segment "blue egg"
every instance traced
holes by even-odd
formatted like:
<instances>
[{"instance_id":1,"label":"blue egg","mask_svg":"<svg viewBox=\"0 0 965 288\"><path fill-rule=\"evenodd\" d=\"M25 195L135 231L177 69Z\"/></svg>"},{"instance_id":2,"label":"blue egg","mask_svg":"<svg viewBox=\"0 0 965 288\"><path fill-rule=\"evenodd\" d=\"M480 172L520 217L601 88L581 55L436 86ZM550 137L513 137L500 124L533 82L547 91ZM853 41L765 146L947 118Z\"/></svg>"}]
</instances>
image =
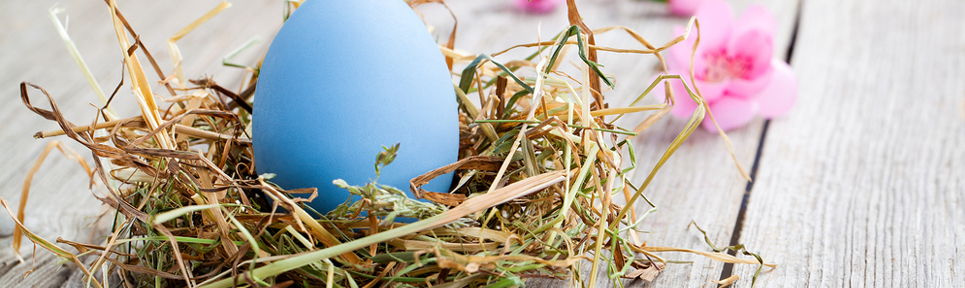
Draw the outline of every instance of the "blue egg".
<instances>
[{"instance_id":1,"label":"blue egg","mask_svg":"<svg viewBox=\"0 0 965 288\"><path fill-rule=\"evenodd\" d=\"M277 34L268 50L261 68L254 100L252 135L256 169L258 174L273 173L277 175L271 181L286 189L317 187L320 196L308 205L324 214L347 200L351 194L331 183L341 178L351 185L364 185L375 178L375 156L385 148L400 142L398 157L382 170L377 182L396 187L408 193L409 180L431 170L455 162L458 156L459 135L457 105L451 76L438 46L418 16L402 0L354 0L350 1L308 0L296 10ZM435 179L422 188L430 191L445 192L451 187L452 175L448 174Z\"/></svg>"}]
</instances>

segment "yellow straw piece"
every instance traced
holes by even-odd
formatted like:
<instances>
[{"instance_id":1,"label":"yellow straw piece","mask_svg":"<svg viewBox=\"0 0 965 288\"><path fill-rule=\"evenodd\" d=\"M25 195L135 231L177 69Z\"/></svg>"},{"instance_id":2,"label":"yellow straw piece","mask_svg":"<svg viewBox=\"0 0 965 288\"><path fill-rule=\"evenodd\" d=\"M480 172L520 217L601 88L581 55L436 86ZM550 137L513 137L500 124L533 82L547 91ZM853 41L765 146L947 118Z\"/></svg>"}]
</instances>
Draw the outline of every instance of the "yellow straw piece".
<instances>
[{"instance_id":1,"label":"yellow straw piece","mask_svg":"<svg viewBox=\"0 0 965 288\"><path fill-rule=\"evenodd\" d=\"M171 55L174 66L174 69L177 80L177 85L184 88L186 83L182 67L182 61L183 59L180 51L175 42L179 40L188 34L196 28L209 20L224 10L232 6L232 4L226 1L224 1L205 14L177 32L171 37L169 38L167 42Z\"/></svg>"}]
</instances>

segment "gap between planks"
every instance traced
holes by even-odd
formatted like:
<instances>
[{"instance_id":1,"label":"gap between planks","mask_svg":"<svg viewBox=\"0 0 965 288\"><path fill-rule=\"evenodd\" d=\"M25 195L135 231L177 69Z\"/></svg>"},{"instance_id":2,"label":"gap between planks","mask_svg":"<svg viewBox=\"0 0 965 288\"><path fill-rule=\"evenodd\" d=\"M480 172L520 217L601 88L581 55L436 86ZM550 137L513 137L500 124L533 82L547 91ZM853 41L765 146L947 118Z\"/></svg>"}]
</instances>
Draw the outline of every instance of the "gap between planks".
<instances>
[{"instance_id":1,"label":"gap between planks","mask_svg":"<svg viewBox=\"0 0 965 288\"><path fill-rule=\"evenodd\" d=\"M753 189L767 134L771 121L769 119L764 122L759 142L753 164L750 173L751 180L747 182L746 190L743 196L730 241L728 246L735 246L740 244L739 242L750 196ZM801 18L801 14L802 2L798 2L793 26L787 50L784 61L790 65L793 55ZM722 281L728 278L733 274L734 263L725 263L722 269L720 279ZM730 250L726 252L730 255L736 256L737 250Z\"/></svg>"}]
</instances>

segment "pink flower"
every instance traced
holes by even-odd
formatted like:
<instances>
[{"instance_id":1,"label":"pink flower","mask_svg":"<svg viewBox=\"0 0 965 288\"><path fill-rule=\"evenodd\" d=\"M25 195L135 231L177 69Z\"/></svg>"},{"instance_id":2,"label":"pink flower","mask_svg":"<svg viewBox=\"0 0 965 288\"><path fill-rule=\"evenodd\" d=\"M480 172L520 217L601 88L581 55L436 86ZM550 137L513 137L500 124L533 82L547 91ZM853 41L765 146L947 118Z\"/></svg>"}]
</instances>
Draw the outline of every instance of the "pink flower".
<instances>
[{"instance_id":1,"label":"pink flower","mask_svg":"<svg viewBox=\"0 0 965 288\"><path fill-rule=\"evenodd\" d=\"M780 60L772 60L774 47L773 43L776 21L771 13L762 6L750 6L735 22L729 5L722 1L712 0L702 5L695 14L701 25L701 40L694 56L694 68L696 84L721 128L727 130L740 127L751 121L756 113L768 118L780 116L789 111L797 96L797 80L789 65ZM688 40L669 48L668 67L670 74L680 74L690 86L689 66L691 51L697 35L691 34ZM671 113L677 117L690 118L698 105L689 97L679 80L669 80L674 91L675 105ZM701 124L708 131L717 130L707 116ZM684 34L684 27L675 27L675 34Z\"/></svg>"},{"instance_id":2,"label":"pink flower","mask_svg":"<svg viewBox=\"0 0 965 288\"><path fill-rule=\"evenodd\" d=\"M556 8L559 4L564 2L566 0L515 0L515 5L519 8L525 11L533 13L546 13L550 12Z\"/></svg>"},{"instance_id":3,"label":"pink flower","mask_svg":"<svg viewBox=\"0 0 965 288\"><path fill-rule=\"evenodd\" d=\"M704 0L668 0L669 8L671 13L675 15L688 17L693 15L700 5L706 1Z\"/></svg>"}]
</instances>

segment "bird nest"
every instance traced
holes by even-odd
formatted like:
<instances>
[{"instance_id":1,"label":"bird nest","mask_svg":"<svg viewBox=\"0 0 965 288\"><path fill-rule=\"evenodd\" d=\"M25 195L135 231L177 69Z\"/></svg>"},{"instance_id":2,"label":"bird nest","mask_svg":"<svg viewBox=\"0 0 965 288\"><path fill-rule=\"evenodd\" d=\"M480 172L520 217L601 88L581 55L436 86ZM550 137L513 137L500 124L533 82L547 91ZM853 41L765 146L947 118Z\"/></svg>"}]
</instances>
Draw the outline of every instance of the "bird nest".
<instances>
[{"instance_id":1,"label":"bird nest","mask_svg":"<svg viewBox=\"0 0 965 288\"><path fill-rule=\"evenodd\" d=\"M110 233L99 246L61 240L77 249L75 254L34 234L18 220L18 231L31 241L77 264L88 276L89 284L101 288L108 281L120 281L124 287L228 287L242 284L256 287L315 286L337 287L420 286L448 287L477 286L503 287L524 284L526 278L559 278L594 285L598 273L580 274L584 270L606 269L612 277L653 279L667 263L658 252L680 251L700 254L722 262L763 264L763 260L743 260L726 254L645 245L637 238L638 225L656 209L644 193L659 169L704 119L706 104L700 107L641 183L631 183L629 176L636 168L631 138L651 127L670 111L673 99L668 91L662 104L636 105L657 85L682 79L677 75L661 75L627 107L610 108L600 88L613 85L595 61L599 51L651 54L663 62L660 52L686 38L684 34L657 48L632 30L616 27L591 31L581 20L573 0L568 3L571 25L549 41L519 45L508 49L536 49L531 56L501 65L489 55L467 55L454 49L452 40L440 46L450 66L466 67L457 73L454 97L459 102L460 160L412 179L410 187L391 187L372 182L360 187L334 181L357 198L326 214L304 205L318 194L314 189L287 190L272 183L269 176L257 174L249 131L254 91L257 85L258 65L234 65L247 69L241 90L231 90L208 78L186 81L178 63L173 78L168 80L113 2L108 0L119 43L125 52L126 80L139 104L140 116L118 118L106 98L93 125L77 125L67 120L45 89L25 82L20 85L24 105L44 118L58 123L61 130L37 133L38 138L64 135L94 152L93 166L78 157L95 183L107 189L104 196L95 196L116 213ZM648 48L639 50L611 48L595 43L593 35L622 29ZM425 191L420 187L436 176L453 172L459 183L449 194ZM581 75L574 77L557 70L568 47L577 51ZM174 37L169 45L176 64L181 60L174 41L228 6L223 3ZM614 121L627 113L652 113L633 130L614 126ZM376 169L392 163L397 145L377 155L355 155L374 160ZM159 106L149 80L154 72L162 81L167 107ZM29 95L39 91L48 98L49 108L35 107ZM704 103L696 89L686 91L696 103ZM409 198L400 189L410 189L418 199ZM409 1L411 6L440 1ZM285 2L287 8L297 8L298 2ZM110 277L93 277L100 270ZM398 221L402 217L418 219L414 221ZM480 102L469 100L476 93Z\"/></svg>"}]
</instances>

